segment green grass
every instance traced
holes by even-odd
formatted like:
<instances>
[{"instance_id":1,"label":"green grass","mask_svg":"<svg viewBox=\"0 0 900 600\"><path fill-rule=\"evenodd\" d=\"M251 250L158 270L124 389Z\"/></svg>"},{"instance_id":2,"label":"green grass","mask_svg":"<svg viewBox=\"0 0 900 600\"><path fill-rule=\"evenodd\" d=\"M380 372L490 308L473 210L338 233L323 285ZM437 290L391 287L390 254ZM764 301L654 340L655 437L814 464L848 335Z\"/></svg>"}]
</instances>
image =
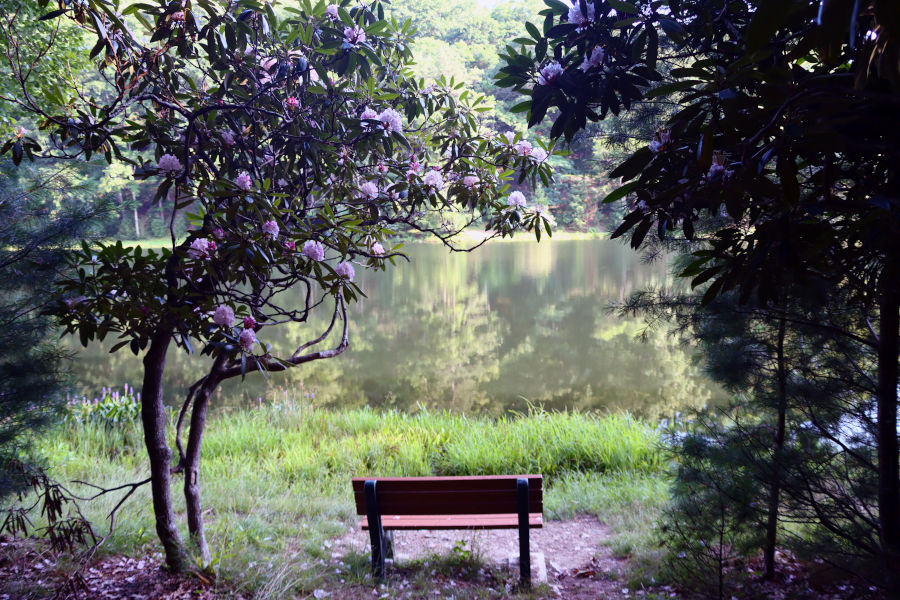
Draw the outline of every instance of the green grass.
<instances>
[{"instance_id":1,"label":"green grass","mask_svg":"<svg viewBox=\"0 0 900 600\"><path fill-rule=\"evenodd\" d=\"M495 420L441 412L410 414L365 409L332 411L288 403L213 415L205 434L201 475L207 531L217 574L262 598L301 596L335 581L335 572L322 566L331 560L331 552L324 542L356 526L349 478L358 475L392 476L542 473L548 486L545 497L548 518L565 518L578 513L595 513L613 529L612 549L619 554L639 554L651 547L650 536L654 513L666 495L654 429L629 416L538 412ZM41 446L56 479L67 481L82 479L101 485L115 485L144 478L147 474L142 435L138 423L107 427L93 422L64 424L44 439ZM117 518L117 528L104 551L134 554L157 549L148 489L144 487L123 505ZM89 518L100 524L118 497L104 497L85 506ZM173 479L175 509L183 515L180 477Z\"/></svg>"}]
</instances>

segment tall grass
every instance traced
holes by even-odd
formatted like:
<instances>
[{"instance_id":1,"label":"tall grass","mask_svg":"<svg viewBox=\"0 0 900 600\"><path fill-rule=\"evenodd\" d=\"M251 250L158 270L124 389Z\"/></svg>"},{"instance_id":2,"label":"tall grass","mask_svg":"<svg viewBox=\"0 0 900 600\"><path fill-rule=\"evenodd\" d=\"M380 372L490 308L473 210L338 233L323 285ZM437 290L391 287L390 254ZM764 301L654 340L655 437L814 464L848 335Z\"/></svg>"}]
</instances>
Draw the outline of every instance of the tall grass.
<instances>
[{"instance_id":1,"label":"tall grass","mask_svg":"<svg viewBox=\"0 0 900 600\"><path fill-rule=\"evenodd\" d=\"M314 589L328 577L322 567L331 557L325 541L356 526L349 478L353 476L399 476L542 473L548 486L546 497L548 517L568 516L577 512L634 511L633 505L613 506L611 488L632 481L650 481L661 476L655 429L627 415L598 416L594 414L533 412L494 420L442 412L398 413L367 409L321 410L306 404L286 403L213 414L204 438L201 478L208 534L219 572L254 590L282 590L285 585L298 591ZM66 422L44 439L42 449L57 480L87 480L100 485L115 485L144 478L148 471L139 423L121 423L112 428L102 422ZM153 547L153 521L148 489L142 489L123 505L109 550L139 553ZM87 514L99 523L118 498L105 496L87 508ZM298 565L291 572L291 583L277 579L278 565ZM178 512L184 508L177 480L173 492Z\"/></svg>"}]
</instances>

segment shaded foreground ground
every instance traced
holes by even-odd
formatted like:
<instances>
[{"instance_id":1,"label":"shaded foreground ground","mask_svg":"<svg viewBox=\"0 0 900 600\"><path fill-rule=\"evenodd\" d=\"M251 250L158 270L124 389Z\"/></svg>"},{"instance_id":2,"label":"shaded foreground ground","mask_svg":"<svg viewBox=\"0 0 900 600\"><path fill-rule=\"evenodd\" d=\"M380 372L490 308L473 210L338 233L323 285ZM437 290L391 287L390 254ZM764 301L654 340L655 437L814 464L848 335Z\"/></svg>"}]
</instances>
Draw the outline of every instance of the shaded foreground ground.
<instances>
[{"instance_id":1,"label":"shaded foreground ground","mask_svg":"<svg viewBox=\"0 0 900 600\"><path fill-rule=\"evenodd\" d=\"M547 522L542 530L532 531L532 550L546 556L547 582L536 586L530 594L517 591L517 569L507 566L507 558L516 552L515 531L473 532L405 532L395 540L398 562L390 567L385 583L375 585L368 573L368 550L363 532L355 530L324 542L331 557L317 560L315 565L301 565L319 569L323 575L321 587L298 594L276 589L261 590L261 595L291 598L369 600L373 598L440 599L448 600L517 598L533 600L543 599L600 600L635 598L659 600L694 597L668 585L631 589L621 579L628 566L628 557L615 557L609 547L610 531L593 516L582 515L569 520ZM250 600L258 595L242 589L239 581L220 581L209 575L170 576L162 567L161 554L135 558L112 556L98 560L83 571L84 577L59 598L94 600ZM767 583L755 582L738 595L730 594L725 597L777 600L884 600L883 596L863 583L840 580L836 573L796 562L792 557L780 555L777 581ZM66 565L55 562L33 542L1 539L0 544L0 600L50 598L65 580ZM293 565L266 565L274 571L288 571ZM753 562L732 568L758 569ZM290 573L282 573L278 581L290 582Z\"/></svg>"}]
</instances>

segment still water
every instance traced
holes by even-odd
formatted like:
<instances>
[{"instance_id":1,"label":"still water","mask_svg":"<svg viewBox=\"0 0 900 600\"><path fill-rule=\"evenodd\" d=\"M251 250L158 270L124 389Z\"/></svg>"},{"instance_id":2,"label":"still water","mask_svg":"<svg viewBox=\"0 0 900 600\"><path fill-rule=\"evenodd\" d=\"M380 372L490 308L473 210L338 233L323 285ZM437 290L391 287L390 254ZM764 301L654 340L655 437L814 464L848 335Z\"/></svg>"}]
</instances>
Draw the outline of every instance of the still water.
<instances>
[{"instance_id":1,"label":"still water","mask_svg":"<svg viewBox=\"0 0 900 600\"><path fill-rule=\"evenodd\" d=\"M438 244L411 244L404 247L412 261L378 273L357 269L357 281L368 297L351 307L351 348L341 356L265 377L257 373L225 383L213 400L213 407L234 406L292 396L326 406L358 407L364 405L413 411L421 406L473 413L500 413L506 410L527 410L529 403L550 409L625 410L653 420L713 402L722 395L692 360L693 352L662 331L652 332L646 342L634 340L643 323L617 317L608 308L634 291L671 285L666 263L644 264L640 256L618 242L605 240L575 240L571 241L491 243L471 253L450 254ZM140 385L141 361L124 349L113 355L107 354L115 339L81 350L76 365L80 386L85 394L95 394L102 386ZM189 355L173 346L167 362L166 403L178 405L187 387L203 374L209 358ZM328 317L324 316L309 324L284 327L274 335L263 329L259 338L287 351L291 344L315 337Z\"/></svg>"}]
</instances>

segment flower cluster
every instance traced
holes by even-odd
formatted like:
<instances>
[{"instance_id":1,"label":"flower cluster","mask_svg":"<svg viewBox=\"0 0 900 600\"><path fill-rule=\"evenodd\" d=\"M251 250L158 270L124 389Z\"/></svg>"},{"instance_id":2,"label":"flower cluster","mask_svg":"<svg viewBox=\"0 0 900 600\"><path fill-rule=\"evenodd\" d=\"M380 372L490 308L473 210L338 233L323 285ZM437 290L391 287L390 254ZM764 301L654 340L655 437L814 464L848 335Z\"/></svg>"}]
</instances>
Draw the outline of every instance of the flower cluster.
<instances>
[{"instance_id":1,"label":"flower cluster","mask_svg":"<svg viewBox=\"0 0 900 600\"><path fill-rule=\"evenodd\" d=\"M161 156L158 162L158 169L167 175L171 175L182 170L182 165L179 159L175 155L166 153Z\"/></svg>"},{"instance_id":2,"label":"flower cluster","mask_svg":"<svg viewBox=\"0 0 900 600\"><path fill-rule=\"evenodd\" d=\"M402 118L399 112L391 108L387 108L378 115L377 119L382 122L384 130L388 133L397 132L402 132L403 128Z\"/></svg>"},{"instance_id":3,"label":"flower cluster","mask_svg":"<svg viewBox=\"0 0 900 600\"><path fill-rule=\"evenodd\" d=\"M320 242L312 240L307 240L304 244L301 251L304 256L314 261L322 261L325 256L325 248Z\"/></svg>"},{"instance_id":4,"label":"flower cluster","mask_svg":"<svg viewBox=\"0 0 900 600\"><path fill-rule=\"evenodd\" d=\"M219 305L216 309L213 316L214 323L221 326L231 328L234 324L236 319L235 318L234 310L228 305Z\"/></svg>"},{"instance_id":5,"label":"flower cluster","mask_svg":"<svg viewBox=\"0 0 900 600\"><path fill-rule=\"evenodd\" d=\"M338 6L335 4L329 4L326 8L325 12L327 17L333 21L339 18L338 10Z\"/></svg>"},{"instance_id":6,"label":"flower cluster","mask_svg":"<svg viewBox=\"0 0 900 600\"><path fill-rule=\"evenodd\" d=\"M538 78L538 84L544 86L551 85L563 74L564 70L560 63L554 60L541 68Z\"/></svg>"},{"instance_id":7,"label":"flower cluster","mask_svg":"<svg viewBox=\"0 0 900 600\"><path fill-rule=\"evenodd\" d=\"M354 268L351 263L347 261L339 262L335 267L335 271L338 276L349 281L353 281L355 274Z\"/></svg>"},{"instance_id":8,"label":"flower cluster","mask_svg":"<svg viewBox=\"0 0 900 600\"><path fill-rule=\"evenodd\" d=\"M364 29L357 25L350 27L344 27L344 47L357 48L363 43L366 42L367 37Z\"/></svg>"},{"instance_id":9,"label":"flower cluster","mask_svg":"<svg viewBox=\"0 0 900 600\"><path fill-rule=\"evenodd\" d=\"M587 14L581 11L579 0L573 0L572 6L569 7L568 16L568 22L582 27L595 19L595 9L593 1L589 0L586 2Z\"/></svg>"},{"instance_id":10,"label":"flower cluster","mask_svg":"<svg viewBox=\"0 0 900 600\"><path fill-rule=\"evenodd\" d=\"M240 189L246 191L250 191L252 188L252 179L250 175L245 171L238 175L238 176L235 180L235 185Z\"/></svg>"},{"instance_id":11,"label":"flower cluster","mask_svg":"<svg viewBox=\"0 0 900 600\"><path fill-rule=\"evenodd\" d=\"M520 208L524 208L526 205L526 199L523 193L519 191L513 191L508 198L507 205L515 209Z\"/></svg>"},{"instance_id":12,"label":"flower cluster","mask_svg":"<svg viewBox=\"0 0 900 600\"><path fill-rule=\"evenodd\" d=\"M523 139L515 143L513 147L517 154L521 156L527 156L531 153L533 148L531 143L528 141Z\"/></svg>"},{"instance_id":13,"label":"flower cluster","mask_svg":"<svg viewBox=\"0 0 900 600\"><path fill-rule=\"evenodd\" d=\"M373 200L377 198L379 194L379 190L376 182L372 181L366 181L359 186L359 190L358 197L364 199L369 200Z\"/></svg>"},{"instance_id":14,"label":"flower cluster","mask_svg":"<svg viewBox=\"0 0 900 600\"><path fill-rule=\"evenodd\" d=\"M672 140L670 130L666 129L660 129L655 132L654 136L649 145L649 149L653 152L661 152L670 148Z\"/></svg>"},{"instance_id":15,"label":"flower cluster","mask_svg":"<svg viewBox=\"0 0 900 600\"><path fill-rule=\"evenodd\" d=\"M383 256L385 252L384 248L380 242L375 242L370 246L370 251L373 255L378 256Z\"/></svg>"},{"instance_id":16,"label":"flower cluster","mask_svg":"<svg viewBox=\"0 0 900 600\"><path fill-rule=\"evenodd\" d=\"M586 72L592 68L601 67L605 57L605 53L602 47L595 47L589 56L585 58L580 68L581 70Z\"/></svg>"},{"instance_id":17,"label":"flower cluster","mask_svg":"<svg viewBox=\"0 0 900 600\"><path fill-rule=\"evenodd\" d=\"M253 346L257 343L257 338L255 332L251 329L243 329L239 336L239 340L242 347L245 352L250 352L253 350Z\"/></svg>"},{"instance_id":18,"label":"flower cluster","mask_svg":"<svg viewBox=\"0 0 900 600\"><path fill-rule=\"evenodd\" d=\"M264 233L270 236L275 237L279 234L279 227L276 221L272 220L268 220L263 224L262 228Z\"/></svg>"},{"instance_id":19,"label":"flower cluster","mask_svg":"<svg viewBox=\"0 0 900 600\"><path fill-rule=\"evenodd\" d=\"M441 173L437 170L430 170L423 176L423 184L435 191L439 191L443 188L444 182Z\"/></svg>"},{"instance_id":20,"label":"flower cluster","mask_svg":"<svg viewBox=\"0 0 900 600\"><path fill-rule=\"evenodd\" d=\"M211 241L206 238L197 238L192 242L188 252L189 258L196 260L205 260L210 258L211 254L216 248L215 242Z\"/></svg>"}]
</instances>

